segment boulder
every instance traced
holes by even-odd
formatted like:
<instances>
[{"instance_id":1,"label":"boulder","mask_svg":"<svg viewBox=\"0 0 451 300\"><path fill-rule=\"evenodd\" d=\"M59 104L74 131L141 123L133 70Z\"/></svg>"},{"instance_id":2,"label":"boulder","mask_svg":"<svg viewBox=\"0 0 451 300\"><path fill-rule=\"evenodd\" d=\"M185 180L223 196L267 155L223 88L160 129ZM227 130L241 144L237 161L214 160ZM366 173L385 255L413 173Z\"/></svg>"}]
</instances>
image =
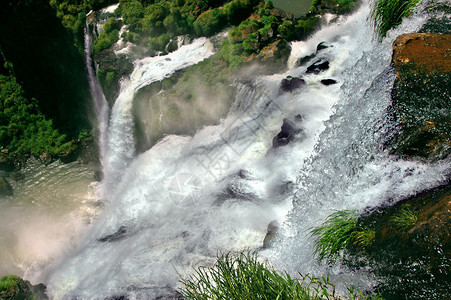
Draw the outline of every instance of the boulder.
<instances>
[{"instance_id":1,"label":"boulder","mask_svg":"<svg viewBox=\"0 0 451 300\"><path fill-rule=\"evenodd\" d=\"M13 195L13 190L11 186L8 181L4 177L0 177L0 196L9 196Z\"/></svg>"},{"instance_id":2,"label":"boulder","mask_svg":"<svg viewBox=\"0 0 451 300\"><path fill-rule=\"evenodd\" d=\"M295 134L299 133L301 130L297 128L296 124L286 118L283 120L283 124L280 131L277 136L274 137L272 142L273 146L273 148L276 148L287 145L290 141L294 138Z\"/></svg>"},{"instance_id":3,"label":"boulder","mask_svg":"<svg viewBox=\"0 0 451 300\"><path fill-rule=\"evenodd\" d=\"M308 67L306 73L309 74L318 74L328 69L329 69L329 63L328 61L318 60Z\"/></svg>"},{"instance_id":4,"label":"boulder","mask_svg":"<svg viewBox=\"0 0 451 300\"><path fill-rule=\"evenodd\" d=\"M322 84L327 86L332 85L337 83L337 81L332 79L325 79L321 80L321 82Z\"/></svg>"},{"instance_id":5,"label":"boulder","mask_svg":"<svg viewBox=\"0 0 451 300\"><path fill-rule=\"evenodd\" d=\"M328 48L332 46L327 43L323 41L324 42L319 43L317 46L316 51L317 53L322 50Z\"/></svg>"},{"instance_id":6,"label":"boulder","mask_svg":"<svg viewBox=\"0 0 451 300\"><path fill-rule=\"evenodd\" d=\"M275 220L270 222L267 228L267 232L263 241L263 248L269 248L277 236L279 229L279 223Z\"/></svg>"},{"instance_id":7,"label":"boulder","mask_svg":"<svg viewBox=\"0 0 451 300\"><path fill-rule=\"evenodd\" d=\"M316 48L316 52L309 55L304 56L298 59L296 63L296 66L301 66L305 64L312 59L322 50L333 46L325 42L322 42L318 44Z\"/></svg>"},{"instance_id":8,"label":"boulder","mask_svg":"<svg viewBox=\"0 0 451 300\"><path fill-rule=\"evenodd\" d=\"M103 172L100 170L96 170L98 171L95 171L93 176L95 180L99 182L103 180L104 176Z\"/></svg>"},{"instance_id":9,"label":"boulder","mask_svg":"<svg viewBox=\"0 0 451 300\"><path fill-rule=\"evenodd\" d=\"M281 85L279 91L282 92L292 92L292 91L301 87L304 85L305 85L305 81L301 78L294 77L290 76L287 77L281 81Z\"/></svg>"}]
</instances>

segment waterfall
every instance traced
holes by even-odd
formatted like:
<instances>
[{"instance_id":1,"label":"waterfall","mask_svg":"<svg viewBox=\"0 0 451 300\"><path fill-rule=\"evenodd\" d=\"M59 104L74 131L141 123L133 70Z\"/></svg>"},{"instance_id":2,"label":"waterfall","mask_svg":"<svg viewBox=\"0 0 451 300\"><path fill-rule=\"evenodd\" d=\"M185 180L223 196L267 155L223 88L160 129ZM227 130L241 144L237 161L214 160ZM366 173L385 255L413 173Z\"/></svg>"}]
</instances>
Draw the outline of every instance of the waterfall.
<instances>
[{"instance_id":1,"label":"waterfall","mask_svg":"<svg viewBox=\"0 0 451 300\"><path fill-rule=\"evenodd\" d=\"M93 67L92 58L91 59L92 43L91 38L89 30L89 25L90 24L86 23L86 27L84 33L84 40L85 46L84 50L85 58L85 62L87 69L88 74L88 78L91 94L93 100L97 118L98 129L99 135L99 144L100 156L101 164L104 165L106 144L106 136L108 125L109 107Z\"/></svg>"},{"instance_id":2,"label":"waterfall","mask_svg":"<svg viewBox=\"0 0 451 300\"><path fill-rule=\"evenodd\" d=\"M370 10L368 3L364 3L354 14L342 17L323 28L306 41L292 43L291 62L315 52L318 44L325 41L328 46L305 65L291 67L286 73L257 77L248 82L238 84L234 104L227 117L214 126L205 127L192 137L169 135L143 154L136 155L132 111L133 97L140 88L210 56L212 52L207 39L199 39L168 55L143 59L135 62L135 68L129 79L122 81L120 94L113 107L103 150L105 177L103 187L108 200L103 211L75 252L48 274L48 291L54 299L101 299L124 296L131 299L152 299L169 296L178 286L180 277L193 273L193 267L213 264L218 252L260 249L269 222L276 220L283 225L282 234L273 248L260 252L266 259L290 272L310 272L315 275L342 271L316 265L307 229L320 223L334 210L373 207L387 201L394 201L441 183L449 173L448 164L425 164L392 157L381 145L393 125L386 112L391 100L389 96L394 77L390 68L391 46L396 34L417 30L424 20L418 16L407 20L380 44L374 39L368 17ZM291 122L297 130L289 144L277 148L272 147L273 139L279 132L284 119ZM291 92L280 92L280 81L288 76L303 76L305 86ZM330 68L318 74L307 73L307 67L319 59L329 62ZM322 79L334 79L338 84L327 86L321 84ZM357 279L365 275L356 274Z\"/></svg>"}]
</instances>

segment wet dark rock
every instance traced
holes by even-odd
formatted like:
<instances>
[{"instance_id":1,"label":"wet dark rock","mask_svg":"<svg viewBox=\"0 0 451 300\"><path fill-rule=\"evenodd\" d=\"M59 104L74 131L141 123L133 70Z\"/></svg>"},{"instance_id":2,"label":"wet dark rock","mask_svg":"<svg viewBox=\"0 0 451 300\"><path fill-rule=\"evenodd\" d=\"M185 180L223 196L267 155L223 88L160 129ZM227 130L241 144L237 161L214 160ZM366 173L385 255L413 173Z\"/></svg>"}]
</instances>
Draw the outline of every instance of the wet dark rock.
<instances>
[{"instance_id":1,"label":"wet dark rock","mask_svg":"<svg viewBox=\"0 0 451 300\"><path fill-rule=\"evenodd\" d=\"M222 203L227 200L231 199L235 199L242 200L250 201L257 198L254 194L243 192L238 185L230 184L217 196L217 204Z\"/></svg>"},{"instance_id":2,"label":"wet dark rock","mask_svg":"<svg viewBox=\"0 0 451 300\"><path fill-rule=\"evenodd\" d=\"M297 114L294 118L295 122L301 122L303 119L301 114Z\"/></svg>"},{"instance_id":3,"label":"wet dark rock","mask_svg":"<svg viewBox=\"0 0 451 300\"><path fill-rule=\"evenodd\" d=\"M65 163L69 163L74 161L78 158L81 151L81 147L76 144L75 143L72 147L66 150L59 153L58 156L61 162Z\"/></svg>"},{"instance_id":4,"label":"wet dark rock","mask_svg":"<svg viewBox=\"0 0 451 300\"><path fill-rule=\"evenodd\" d=\"M328 69L329 69L329 62L327 61L317 60L317 61L308 67L306 73L309 74L318 74Z\"/></svg>"},{"instance_id":5,"label":"wet dark rock","mask_svg":"<svg viewBox=\"0 0 451 300\"><path fill-rule=\"evenodd\" d=\"M0 196L9 196L13 195L13 190L11 186L8 181L4 177L0 177Z\"/></svg>"},{"instance_id":6,"label":"wet dark rock","mask_svg":"<svg viewBox=\"0 0 451 300\"><path fill-rule=\"evenodd\" d=\"M274 240L277 236L279 229L279 223L275 220L274 220L270 222L267 228L267 232L263 241L263 248L267 248L270 247Z\"/></svg>"},{"instance_id":7,"label":"wet dark rock","mask_svg":"<svg viewBox=\"0 0 451 300\"><path fill-rule=\"evenodd\" d=\"M316 56L316 53L312 53L314 54L307 55L302 57L297 60L296 65L297 66L301 66L305 64Z\"/></svg>"},{"instance_id":8,"label":"wet dark rock","mask_svg":"<svg viewBox=\"0 0 451 300\"><path fill-rule=\"evenodd\" d=\"M331 47L329 44L323 41L324 42L319 43L317 46L316 51L318 52L324 49Z\"/></svg>"},{"instance_id":9,"label":"wet dark rock","mask_svg":"<svg viewBox=\"0 0 451 300\"><path fill-rule=\"evenodd\" d=\"M111 234L99 239L98 241L103 242L114 242L122 239L126 237L127 231L127 227L125 226L121 226L115 233Z\"/></svg>"},{"instance_id":10,"label":"wet dark rock","mask_svg":"<svg viewBox=\"0 0 451 300\"><path fill-rule=\"evenodd\" d=\"M20 172L13 172L10 176L11 179L17 182L17 181L21 181L21 180L25 179L25 174L24 174Z\"/></svg>"},{"instance_id":11,"label":"wet dark rock","mask_svg":"<svg viewBox=\"0 0 451 300\"><path fill-rule=\"evenodd\" d=\"M42 164L46 165L50 164L53 160L51 154L47 152L43 152L43 153L39 155L39 160Z\"/></svg>"},{"instance_id":12,"label":"wet dark rock","mask_svg":"<svg viewBox=\"0 0 451 300\"><path fill-rule=\"evenodd\" d=\"M287 145L294 137L295 135L301 131L295 124L295 123L285 118L283 121L283 125L282 125L280 133L275 137L274 137L272 142L273 146L273 148L276 148Z\"/></svg>"},{"instance_id":13,"label":"wet dark rock","mask_svg":"<svg viewBox=\"0 0 451 300\"><path fill-rule=\"evenodd\" d=\"M327 48L332 47L331 45L325 42L322 42L317 45L316 52L309 55L304 56L298 59L296 63L296 66L301 66L305 64L309 61L313 59L320 51Z\"/></svg>"},{"instance_id":14,"label":"wet dark rock","mask_svg":"<svg viewBox=\"0 0 451 300\"><path fill-rule=\"evenodd\" d=\"M280 91L285 92L292 92L292 91L301 87L304 85L305 85L305 81L301 78L294 77L290 76L289 76L281 81Z\"/></svg>"},{"instance_id":15,"label":"wet dark rock","mask_svg":"<svg viewBox=\"0 0 451 300\"><path fill-rule=\"evenodd\" d=\"M93 176L95 180L99 182L103 180L104 176L103 172L100 170L96 170L98 171L95 171Z\"/></svg>"},{"instance_id":16,"label":"wet dark rock","mask_svg":"<svg viewBox=\"0 0 451 300\"><path fill-rule=\"evenodd\" d=\"M14 170L14 164L12 160L5 156L1 155L0 156L0 171L4 171L9 172Z\"/></svg>"},{"instance_id":17,"label":"wet dark rock","mask_svg":"<svg viewBox=\"0 0 451 300\"><path fill-rule=\"evenodd\" d=\"M325 79L321 80L321 82L322 84L327 86L332 85L337 83L337 81L332 79Z\"/></svg>"},{"instance_id":18,"label":"wet dark rock","mask_svg":"<svg viewBox=\"0 0 451 300\"><path fill-rule=\"evenodd\" d=\"M451 86L449 82L451 71L451 61L449 53L451 46L451 35L445 34L412 33L398 36L393 45L393 55L392 60L396 77L392 94L393 114L400 126L400 130L390 142L391 152L400 156L433 161L444 158L451 153L451 119L450 100Z\"/></svg>"}]
</instances>

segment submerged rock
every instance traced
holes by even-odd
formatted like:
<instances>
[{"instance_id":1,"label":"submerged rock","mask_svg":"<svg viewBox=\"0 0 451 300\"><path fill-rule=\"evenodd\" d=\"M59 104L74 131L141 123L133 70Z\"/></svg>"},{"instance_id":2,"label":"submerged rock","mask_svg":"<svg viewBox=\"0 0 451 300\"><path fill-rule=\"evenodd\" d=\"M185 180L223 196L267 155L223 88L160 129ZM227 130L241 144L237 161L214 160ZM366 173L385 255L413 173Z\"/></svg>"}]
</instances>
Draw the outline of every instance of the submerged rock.
<instances>
[{"instance_id":1,"label":"submerged rock","mask_svg":"<svg viewBox=\"0 0 451 300\"><path fill-rule=\"evenodd\" d=\"M292 91L301 87L304 85L305 85L305 81L301 78L294 77L290 76L289 76L281 81L280 92L292 92Z\"/></svg>"},{"instance_id":2,"label":"submerged rock","mask_svg":"<svg viewBox=\"0 0 451 300\"><path fill-rule=\"evenodd\" d=\"M11 186L8 181L4 177L0 177L0 196L9 196L13 195L13 190Z\"/></svg>"}]
</instances>

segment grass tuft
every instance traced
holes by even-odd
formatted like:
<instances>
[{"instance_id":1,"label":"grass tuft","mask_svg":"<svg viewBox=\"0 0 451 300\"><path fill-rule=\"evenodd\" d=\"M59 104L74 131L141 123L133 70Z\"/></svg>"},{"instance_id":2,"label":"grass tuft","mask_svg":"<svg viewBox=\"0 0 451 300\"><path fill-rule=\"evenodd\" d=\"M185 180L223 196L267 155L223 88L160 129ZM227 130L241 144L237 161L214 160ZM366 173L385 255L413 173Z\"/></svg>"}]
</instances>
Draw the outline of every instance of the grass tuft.
<instances>
[{"instance_id":1,"label":"grass tuft","mask_svg":"<svg viewBox=\"0 0 451 300\"><path fill-rule=\"evenodd\" d=\"M342 249L343 249L348 245L354 243L354 237L357 225L357 219L358 215L356 211L348 210L343 210L331 214L322 225L311 230L311 234L318 237L315 243L315 255L317 255L319 261L326 259L331 260L335 260Z\"/></svg>"},{"instance_id":2,"label":"grass tuft","mask_svg":"<svg viewBox=\"0 0 451 300\"><path fill-rule=\"evenodd\" d=\"M178 292L186 299L206 300L213 299L324 299L332 297L331 292L335 289L327 277L315 278L308 275L302 276L298 279L292 278L286 273L282 274L276 271L270 266L264 263L258 261L256 256L248 253L233 254L229 253L218 257L217 261L214 267L210 268L200 267L196 272L187 279L181 281L184 285L183 289Z\"/></svg>"},{"instance_id":3,"label":"grass tuft","mask_svg":"<svg viewBox=\"0 0 451 300\"><path fill-rule=\"evenodd\" d=\"M395 215L390 218L390 222L398 229L403 230L407 230L414 226L416 224L417 220L417 216L410 210L409 205L404 205L406 206L402 207L398 214Z\"/></svg>"},{"instance_id":4,"label":"grass tuft","mask_svg":"<svg viewBox=\"0 0 451 300\"><path fill-rule=\"evenodd\" d=\"M319 261L326 259L331 262L335 261L338 257L338 256L346 247L354 245L363 248L369 247L372 243L375 237L375 230L367 227L363 227L357 224L359 214L355 210L344 210L342 211L338 211L330 215L321 226L314 228L309 232L316 237L314 254L317 255Z\"/></svg>"},{"instance_id":5,"label":"grass tuft","mask_svg":"<svg viewBox=\"0 0 451 300\"><path fill-rule=\"evenodd\" d=\"M396 27L402 22L403 18L410 16L413 12L413 10L417 4L418 4L419 0L378 0L374 5L372 14L375 22L376 31L381 39L386 36L387 32L391 29Z\"/></svg>"}]
</instances>

